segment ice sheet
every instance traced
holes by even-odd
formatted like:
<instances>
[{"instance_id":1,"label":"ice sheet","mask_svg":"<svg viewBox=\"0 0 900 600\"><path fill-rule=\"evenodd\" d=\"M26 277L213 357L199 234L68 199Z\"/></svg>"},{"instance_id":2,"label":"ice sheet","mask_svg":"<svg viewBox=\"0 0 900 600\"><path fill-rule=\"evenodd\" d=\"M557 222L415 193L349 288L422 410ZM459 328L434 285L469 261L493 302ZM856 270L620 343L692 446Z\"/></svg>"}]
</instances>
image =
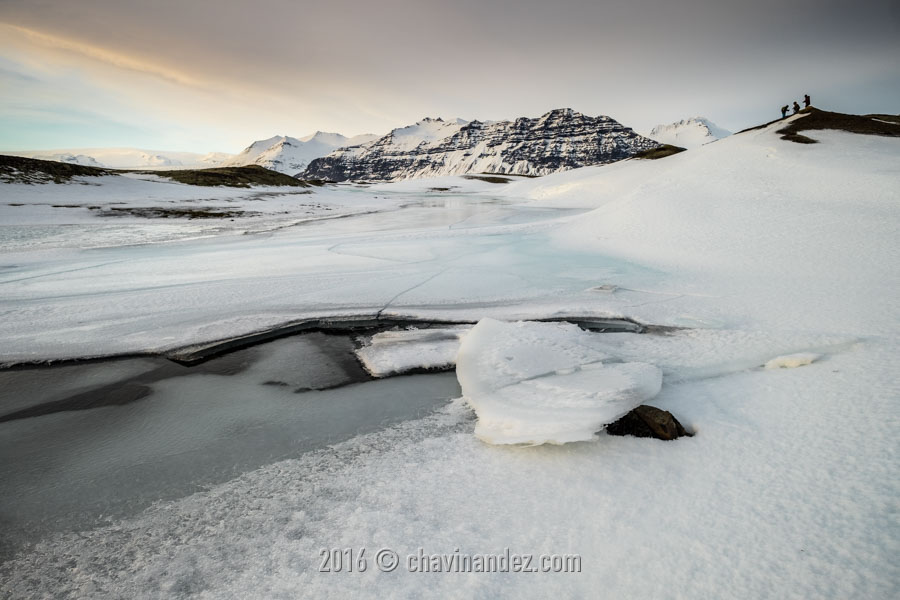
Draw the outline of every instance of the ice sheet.
<instances>
[{"instance_id":1,"label":"ice sheet","mask_svg":"<svg viewBox=\"0 0 900 600\"><path fill-rule=\"evenodd\" d=\"M589 440L605 425L614 421L659 392L662 381L662 372L653 365L639 362L603 364L611 357L596 348L595 336L567 323L506 323L491 319L483 319L464 336L457 358L457 376L465 398L479 416L474 434L490 444L557 444Z\"/></svg>"},{"instance_id":2,"label":"ice sheet","mask_svg":"<svg viewBox=\"0 0 900 600\"><path fill-rule=\"evenodd\" d=\"M356 354L368 372L374 376L381 377L417 369L437 369L455 366L461 336L469 330L472 326L457 326L455 327L439 327L424 329L405 329L393 331L380 332L365 341L365 345L356 350Z\"/></svg>"}]
</instances>

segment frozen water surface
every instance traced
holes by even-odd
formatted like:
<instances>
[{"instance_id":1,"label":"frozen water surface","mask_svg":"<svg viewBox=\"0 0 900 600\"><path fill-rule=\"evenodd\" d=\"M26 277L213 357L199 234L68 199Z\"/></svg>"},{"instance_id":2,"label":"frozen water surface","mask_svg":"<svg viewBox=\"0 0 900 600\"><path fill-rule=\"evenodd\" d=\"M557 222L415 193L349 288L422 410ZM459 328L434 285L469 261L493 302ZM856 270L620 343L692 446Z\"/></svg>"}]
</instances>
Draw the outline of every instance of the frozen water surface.
<instances>
[{"instance_id":1,"label":"frozen water surface","mask_svg":"<svg viewBox=\"0 0 900 600\"><path fill-rule=\"evenodd\" d=\"M73 250L65 246L5 253L10 268L0 272L0 308L10 311L2 329L6 343L0 350L0 361L15 362L39 358L66 358L164 350L199 342L244 334L308 316L385 313L431 316L427 311L460 312L460 317L477 320L483 307L523 306L524 313L541 316L547 303L584 307L585 290L625 272L644 272L641 267L549 244L548 233L585 209L523 206L521 202L482 193L464 197L439 193L374 194L365 190L337 188L316 193L321 203L339 205L348 217L311 220L276 230L239 235L248 219L239 220L224 235L159 244L145 244ZM147 225L139 222L134 228L141 232ZM199 233L207 224L196 220Z\"/></svg>"},{"instance_id":2,"label":"frozen water surface","mask_svg":"<svg viewBox=\"0 0 900 600\"><path fill-rule=\"evenodd\" d=\"M264 465L380 429L404 419L423 417L460 393L454 374L418 375L371 382L354 358L352 341L347 337L314 333L291 337L228 354L189 369L162 359L137 359L40 368L0 371L0 478L5 488L0 500L0 519L5 525L7 546L32 541L53 530L87 528L104 519L131 514L158 500L181 497Z\"/></svg>"}]
</instances>

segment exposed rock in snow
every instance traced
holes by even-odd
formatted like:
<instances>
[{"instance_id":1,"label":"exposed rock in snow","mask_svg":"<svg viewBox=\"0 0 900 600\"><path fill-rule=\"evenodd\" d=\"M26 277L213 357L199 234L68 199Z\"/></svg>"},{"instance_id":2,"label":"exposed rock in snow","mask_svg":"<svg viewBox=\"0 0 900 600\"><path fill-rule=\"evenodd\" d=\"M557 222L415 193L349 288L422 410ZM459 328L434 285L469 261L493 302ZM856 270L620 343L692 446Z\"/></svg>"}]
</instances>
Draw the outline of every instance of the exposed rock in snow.
<instances>
[{"instance_id":1,"label":"exposed rock in snow","mask_svg":"<svg viewBox=\"0 0 900 600\"><path fill-rule=\"evenodd\" d=\"M671 413L649 405L642 405L637 407L620 419L608 425L606 430L610 435L642 437L647 437L665 440L671 440L690 435L681 424Z\"/></svg>"},{"instance_id":2,"label":"exposed rock in snow","mask_svg":"<svg viewBox=\"0 0 900 600\"><path fill-rule=\"evenodd\" d=\"M338 148L357 145L374 140L377 136L370 134L361 135L349 138L340 134L320 131L302 138L295 138L288 136L276 136L254 142L239 154L225 162L224 166L241 166L255 164L287 174L294 175L303 171L312 160L326 155Z\"/></svg>"},{"instance_id":3,"label":"exposed rock in snow","mask_svg":"<svg viewBox=\"0 0 900 600\"><path fill-rule=\"evenodd\" d=\"M527 322L508 323L484 318L463 339L457 358L457 374L464 396L479 416L474 435L491 444L557 444L589 440L605 425L616 420L660 391L663 373L654 365L638 362L603 364L610 356L599 349L596 338L572 324Z\"/></svg>"},{"instance_id":4,"label":"exposed rock in snow","mask_svg":"<svg viewBox=\"0 0 900 600\"><path fill-rule=\"evenodd\" d=\"M690 149L730 136L731 132L719 127L704 117L693 117L666 125L658 125L651 130L647 137L662 143Z\"/></svg>"},{"instance_id":5,"label":"exposed rock in snow","mask_svg":"<svg viewBox=\"0 0 900 600\"><path fill-rule=\"evenodd\" d=\"M306 178L319 178L337 181L354 180L392 181L410 178L471 173L503 173L527 175L543 175L579 167L614 162L631 156L640 151L657 147L657 143L605 116L589 117L568 109L556 109L538 118L519 118L513 121L493 122L432 119L428 118L407 127L394 130L382 138L357 147L339 149L325 157L312 161L304 174Z\"/></svg>"}]
</instances>

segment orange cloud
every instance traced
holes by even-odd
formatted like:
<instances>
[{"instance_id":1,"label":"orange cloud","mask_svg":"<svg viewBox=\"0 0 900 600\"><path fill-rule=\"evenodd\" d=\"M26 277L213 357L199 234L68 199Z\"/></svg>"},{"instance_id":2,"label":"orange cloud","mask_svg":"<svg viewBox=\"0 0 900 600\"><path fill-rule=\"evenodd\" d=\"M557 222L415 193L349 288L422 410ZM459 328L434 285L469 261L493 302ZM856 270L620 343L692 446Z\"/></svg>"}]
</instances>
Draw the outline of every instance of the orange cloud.
<instances>
[{"instance_id":1,"label":"orange cloud","mask_svg":"<svg viewBox=\"0 0 900 600\"><path fill-rule=\"evenodd\" d=\"M170 82L193 87L206 87L209 83L181 71L95 46L57 36L51 35L23 27L0 23L0 30L6 30L1 37L15 44L16 37L27 45L32 47L37 46L47 50L74 53L83 57L111 66L160 78Z\"/></svg>"}]
</instances>

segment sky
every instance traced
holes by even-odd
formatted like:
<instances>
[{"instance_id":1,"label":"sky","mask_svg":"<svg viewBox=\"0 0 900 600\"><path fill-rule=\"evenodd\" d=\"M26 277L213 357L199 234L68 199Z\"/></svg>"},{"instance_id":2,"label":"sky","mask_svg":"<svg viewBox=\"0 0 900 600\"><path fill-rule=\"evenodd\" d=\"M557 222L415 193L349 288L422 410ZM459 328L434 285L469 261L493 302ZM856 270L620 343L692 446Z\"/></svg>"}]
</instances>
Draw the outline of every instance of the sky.
<instances>
[{"instance_id":1,"label":"sky","mask_svg":"<svg viewBox=\"0 0 900 600\"><path fill-rule=\"evenodd\" d=\"M491 120L536 117L554 108L569 107L589 115L608 115L638 131L692 116L704 116L733 131L780 117L779 107L809 94L819 108L856 113L900 113L900 3L895 0L689 0L636 0L605 2L594 0L254 0L0 0L0 150L34 150L117 146L202 152L238 152L254 140L280 135L304 136L319 130L346 134L383 133L427 117Z\"/></svg>"}]
</instances>

